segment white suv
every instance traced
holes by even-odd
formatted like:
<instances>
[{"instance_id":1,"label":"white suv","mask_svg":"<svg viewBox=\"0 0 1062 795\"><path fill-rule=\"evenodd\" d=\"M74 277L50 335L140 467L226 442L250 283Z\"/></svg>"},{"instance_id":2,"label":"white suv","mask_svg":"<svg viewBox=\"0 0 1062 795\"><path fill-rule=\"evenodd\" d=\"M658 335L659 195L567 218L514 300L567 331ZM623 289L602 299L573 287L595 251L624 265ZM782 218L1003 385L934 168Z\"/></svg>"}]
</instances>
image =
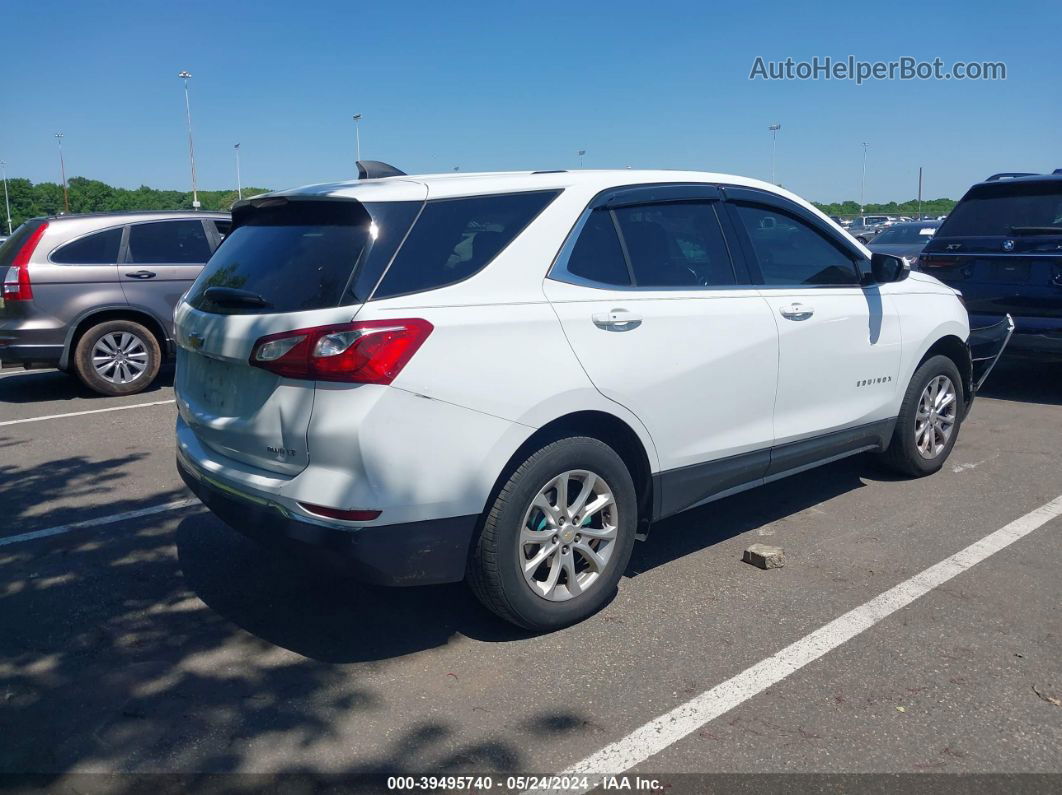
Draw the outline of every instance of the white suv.
<instances>
[{"instance_id":1,"label":"white suv","mask_svg":"<svg viewBox=\"0 0 1062 795\"><path fill-rule=\"evenodd\" d=\"M636 540L655 521L735 492L862 451L881 451L892 465L915 477L937 471L948 457L975 389L967 315L955 291L893 257L873 255L805 201L764 182L713 173L627 170L406 176L382 164L367 164L362 180L267 194L236 205L231 232L177 310L178 467L190 488L227 523L253 537L317 552L373 582L398 585L467 581L485 605L504 618L537 631L563 626L593 614L613 593Z\"/></svg>"}]
</instances>

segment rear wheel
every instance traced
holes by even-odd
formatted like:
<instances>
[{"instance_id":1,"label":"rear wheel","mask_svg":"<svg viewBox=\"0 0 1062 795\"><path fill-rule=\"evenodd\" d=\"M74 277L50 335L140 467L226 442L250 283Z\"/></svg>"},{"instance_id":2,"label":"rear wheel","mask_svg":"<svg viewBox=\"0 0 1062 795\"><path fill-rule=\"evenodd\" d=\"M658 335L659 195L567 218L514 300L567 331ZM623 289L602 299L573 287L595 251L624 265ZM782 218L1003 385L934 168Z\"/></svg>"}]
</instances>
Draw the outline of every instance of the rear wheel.
<instances>
[{"instance_id":1,"label":"rear wheel","mask_svg":"<svg viewBox=\"0 0 1062 795\"><path fill-rule=\"evenodd\" d=\"M129 320L116 320L105 322L91 328L82 335L75 350L73 370L86 386L102 394L112 396L133 394L141 391L151 384L159 370L161 359L160 347L154 335L142 325Z\"/></svg>"},{"instance_id":2,"label":"rear wheel","mask_svg":"<svg viewBox=\"0 0 1062 795\"><path fill-rule=\"evenodd\" d=\"M637 500L632 478L620 456L605 443L585 436L554 441L529 457L513 473L490 506L471 561L467 579L476 596L493 612L517 625L536 631L552 630L580 621L600 609L611 597L631 555L637 523Z\"/></svg>"},{"instance_id":3,"label":"rear wheel","mask_svg":"<svg viewBox=\"0 0 1062 795\"><path fill-rule=\"evenodd\" d=\"M903 401L890 446L883 456L883 461L891 468L903 474L918 477L934 473L940 469L950 454L958 435L964 401L962 382L958 369L952 360L942 355L932 357L920 366L913 376Z\"/></svg>"}]
</instances>

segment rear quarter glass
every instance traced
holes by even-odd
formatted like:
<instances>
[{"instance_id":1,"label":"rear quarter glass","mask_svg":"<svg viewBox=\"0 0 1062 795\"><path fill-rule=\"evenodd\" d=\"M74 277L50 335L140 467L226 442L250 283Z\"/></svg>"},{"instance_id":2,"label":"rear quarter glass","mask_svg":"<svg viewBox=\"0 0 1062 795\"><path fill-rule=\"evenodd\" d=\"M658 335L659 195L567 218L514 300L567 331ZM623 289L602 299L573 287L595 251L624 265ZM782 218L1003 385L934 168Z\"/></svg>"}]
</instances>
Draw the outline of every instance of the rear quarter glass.
<instances>
[{"instance_id":1,"label":"rear quarter glass","mask_svg":"<svg viewBox=\"0 0 1062 795\"><path fill-rule=\"evenodd\" d=\"M349 200L277 200L277 204L239 208L234 212L233 226L189 292L188 303L199 310L221 314L278 313L305 311L364 302L368 295L360 290L359 272L365 269L379 274L390 260L423 203L417 202L361 203ZM205 295L210 286L233 288L258 295L266 302L261 306L216 303Z\"/></svg>"}]
</instances>

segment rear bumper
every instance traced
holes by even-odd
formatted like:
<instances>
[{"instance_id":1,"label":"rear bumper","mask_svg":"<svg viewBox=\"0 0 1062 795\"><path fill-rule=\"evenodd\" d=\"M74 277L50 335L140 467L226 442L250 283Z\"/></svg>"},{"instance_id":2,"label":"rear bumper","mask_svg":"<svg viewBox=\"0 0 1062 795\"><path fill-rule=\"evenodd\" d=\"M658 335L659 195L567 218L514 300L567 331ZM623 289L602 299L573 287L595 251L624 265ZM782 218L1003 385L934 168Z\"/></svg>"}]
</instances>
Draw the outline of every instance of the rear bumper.
<instances>
[{"instance_id":1,"label":"rear bumper","mask_svg":"<svg viewBox=\"0 0 1062 795\"><path fill-rule=\"evenodd\" d=\"M306 521L294 516L279 505L255 495L246 494L200 471L178 453L177 469L185 483L207 507L232 528L262 544L292 550L334 567L338 565L364 581L380 585L397 586L436 584L460 581L464 578L469 548L478 517L474 515L389 525L344 528Z\"/></svg>"}]
</instances>

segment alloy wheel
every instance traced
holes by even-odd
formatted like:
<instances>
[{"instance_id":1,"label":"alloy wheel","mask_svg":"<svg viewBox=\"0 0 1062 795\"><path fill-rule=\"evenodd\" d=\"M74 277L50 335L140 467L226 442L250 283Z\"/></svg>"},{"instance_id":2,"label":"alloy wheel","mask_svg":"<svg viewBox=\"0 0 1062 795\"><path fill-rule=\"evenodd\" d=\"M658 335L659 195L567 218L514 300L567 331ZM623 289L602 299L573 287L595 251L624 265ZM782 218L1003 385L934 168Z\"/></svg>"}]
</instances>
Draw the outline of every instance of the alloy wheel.
<instances>
[{"instance_id":1,"label":"alloy wheel","mask_svg":"<svg viewBox=\"0 0 1062 795\"><path fill-rule=\"evenodd\" d=\"M939 375L930 380L922 392L916 413L914 433L916 446L920 455L926 459L934 459L943 452L954 430L958 407L955 387L949 376Z\"/></svg>"},{"instance_id":2,"label":"alloy wheel","mask_svg":"<svg viewBox=\"0 0 1062 795\"><path fill-rule=\"evenodd\" d=\"M603 478L589 470L570 470L554 477L540 489L525 513L519 532L518 562L525 581L535 594L550 601L567 601L584 593L598 581L612 556L616 543L619 521L617 506L612 490Z\"/></svg>"},{"instance_id":3,"label":"alloy wheel","mask_svg":"<svg viewBox=\"0 0 1062 795\"><path fill-rule=\"evenodd\" d=\"M129 332L113 332L101 336L93 346L92 361L97 374L106 381L113 384L127 384L139 378L147 368L149 355L144 341L136 335Z\"/></svg>"}]
</instances>

